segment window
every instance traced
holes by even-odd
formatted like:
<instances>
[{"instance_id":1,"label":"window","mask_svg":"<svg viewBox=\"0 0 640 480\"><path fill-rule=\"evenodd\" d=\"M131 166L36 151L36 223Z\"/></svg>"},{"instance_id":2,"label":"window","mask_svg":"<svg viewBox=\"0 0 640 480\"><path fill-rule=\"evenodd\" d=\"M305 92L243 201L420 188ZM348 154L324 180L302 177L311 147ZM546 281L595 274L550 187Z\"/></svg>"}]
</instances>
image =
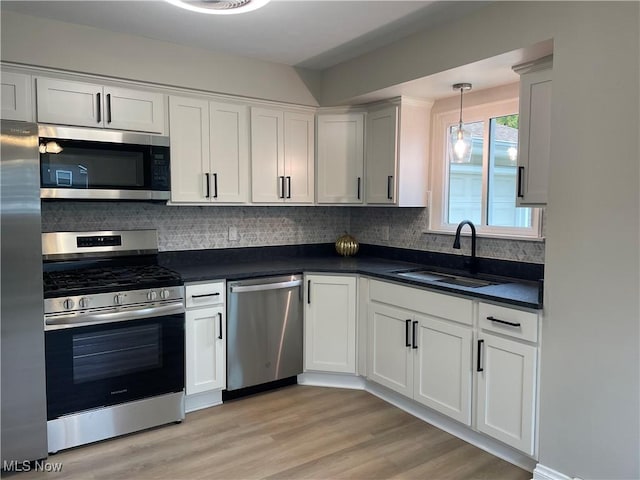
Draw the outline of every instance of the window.
<instances>
[{"instance_id":1,"label":"window","mask_svg":"<svg viewBox=\"0 0 640 480\"><path fill-rule=\"evenodd\" d=\"M451 160L449 144L452 129L456 128L459 117L459 110L442 112L435 114L432 159L432 202L430 208L430 230L437 232L453 232L461 220L471 220L476 226L479 234L498 237L539 238L539 209L516 207L517 179L518 113L518 99L512 99L482 104L476 104L463 109L464 128L471 133L471 157L468 163L458 163Z\"/></svg>"}]
</instances>

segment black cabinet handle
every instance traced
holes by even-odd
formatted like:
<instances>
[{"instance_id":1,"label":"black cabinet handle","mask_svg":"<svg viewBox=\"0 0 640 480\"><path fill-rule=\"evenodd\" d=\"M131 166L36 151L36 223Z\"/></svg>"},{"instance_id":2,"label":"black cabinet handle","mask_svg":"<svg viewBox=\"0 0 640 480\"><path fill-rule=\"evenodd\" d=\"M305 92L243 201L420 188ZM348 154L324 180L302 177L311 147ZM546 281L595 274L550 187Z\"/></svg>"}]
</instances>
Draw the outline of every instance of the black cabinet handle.
<instances>
[{"instance_id":1,"label":"black cabinet handle","mask_svg":"<svg viewBox=\"0 0 640 480\"><path fill-rule=\"evenodd\" d=\"M223 339L222 330L222 313L220 312L218 313L219 321L219 332L218 339Z\"/></svg>"},{"instance_id":2,"label":"black cabinet handle","mask_svg":"<svg viewBox=\"0 0 640 480\"><path fill-rule=\"evenodd\" d=\"M514 327L520 327L522 323L516 323L498 319L491 316L487 317L486 317L489 321L497 323L503 324Z\"/></svg>"},{"instance_id":3,"label":"black cabinet handle","mask_svg":"<svg viewBox=\"0 0 640 480\"><path fill-rule=\"evenodd\" d=\"M357 177L357 199L360 200L361 198L361 177Z\"/></svg>"},{"instance_id":4,"label":"black cabinet handle","mask_svg":"<svg viewBox=\"0 0 640 480\"><path fill-rule=\"evenodd\" d=\"M412 320L409 319L405 320L405 346L407 347L411 347L412 345L409 338L410 334L409 332L410 328L411 321Z\"/></svg>"},{"instance_id":5,"label":"black cabinet handle","mask_svg":"<svg viewBox=\"0 0 640 480\"><path fill-rule=\"evenodd\" d=\"M101 113L101 94L99 93L96 94L97 104L97 123L101 123L102 122Z\"/></svg>"},{"instance_id":6,"label":"black cabinet handle","mask_svg":"<svg viewBox=\"0 0 640 480\"><path fill-rule=\"evenodd\" d=\"M291 197L291 176L288 176L286 177L287 181L287 194L286 198L290 199Z\"/></svg>"},{"instance_id":7,"label":"black cabinet handle","mask_svg":"<svg viewBox=\"0 0 640 480\"><path fill-rule=\"evenodd\" d=\"M308 280L308 286L307 303L310 304L311 302L311 280Z\"/></svg>"},{"instance_id":8,"label":"black cabinet handle","mask_svg":"<svg viewBox=\"0 0 640 480\"><path fill-rule=\"evenodd\" d=\"M524 197L522 185L524 172L524 166L519 166L518 168L517 183L517 197L522 198Z\"/></svg>"},{"instance_id":9,"label":"black cabinet handle","mask_svg":"<svg viewBox=\"0 0 640 480\"><path fill-rule=\"evenodd\" d=\"M111 123L111 94L107 94L106 97L106 107L107 119L107 123Z\"/></svg>"},{"instance_id":10,"label":"black cabinet handle","mask_svg":"<svg viewBox=\"0 0 640 480\"><path fill-rule=\"evenodd\" d=\"M210 198L210 175L209 173L205 173L206 183L206 191L205 198Z\"/></svg>"},{"instance_id":11,"label":"black cabinet handle","mask_svg":"<svg viewBox=\"0 0 640 480\"><path fill-rule=\"evenodd\" d=\"M285 186L285 177L283 176L279 176L280 188L279 198L285 198L285 192L284 194Z\"/></svg>"},{"instance_id":12,"label":"black cabinet handle","mask_svg":"<svg viewBox=\"0 0 640 480\"><path fill-rule=\"evenodd\" d=\"M218 184L217 173L213 173L214 185L214 193L213 198L217 198L218 196Z\"/></svg>"},{"instance_id":13,"label":"black cabinet handle","mask_svg":"<svg viewBox=\"0 0 640 480\"><path fill-rule=\"evenodd\" d=\"M393 199L392 192L392 184L393 176L388 176L387 187L387 199L391 200Z\"/></svg>"},{"instance_id":14,"label":"black cabinet handle","mask_svg":"<svg viewBox=\"0 0 640 480\"><path fill-rule=\"evenodd\" d=\"M476 371L479 372L483 372L483 368L481 365L481 360L482 346L484 342L483 338L478 340L477 349L477 367Z\"/></svg>"},{"instance_id":15,"label":"black cabinet handle","mask_svg":"<svg viewBox=\"0 0 640 480\"><path fill-rule=\"evenodd\" d=\"M195 295L191 295L192 298L199 298L215 296L219 296L221 294L218 292L214 292L216 293L199 294Z\"/></svg>"},{"instance_id":16,"label":"black cabinet handle","mask_svg":"<svg viewBox=\"0 0 640 480\"><path fill-rule=\"evenodd\" d=\"M418 348L417 341L417 335L416 328L418 324L418 321L413 321L412 328L412 347L413 349L417 349Z\"/></svg>"}]
</instances>

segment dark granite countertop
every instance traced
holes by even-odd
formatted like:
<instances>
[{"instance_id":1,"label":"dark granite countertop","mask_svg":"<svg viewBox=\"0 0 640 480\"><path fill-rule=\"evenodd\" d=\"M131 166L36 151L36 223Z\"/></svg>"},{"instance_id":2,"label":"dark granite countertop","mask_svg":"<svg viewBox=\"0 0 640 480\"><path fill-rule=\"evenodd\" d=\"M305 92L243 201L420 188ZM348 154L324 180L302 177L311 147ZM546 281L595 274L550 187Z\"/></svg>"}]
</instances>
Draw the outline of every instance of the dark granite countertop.
<instances>
[{"instance_id":1,"label":"dark granite countertop","mask_svg":"<svg viewBox=\"0 0 640 480\"><path fill-rule=\"evenodd\" d=\"M322 273L343 273L358 274L423 288L429 290L443 292L533 309L542 309L541 281L504 275L496 275L485 258L484 270L472 277L493 281L494 285L473 288L469 287L423 281L399 276L398 272L411 270L426 269L456 275L470 276L467 272L454 265L443 265L446 261L423 263L415 262L420 258L413 258L409 261L372 255L368 253L359 254L354 257L341 257L327 248L293 247L264 247L260 253L254 248L161 253L160 260L163 265L179 273L182 277L185 283L215 280L232 280L289 274L317 272ZM521 275L521 265L514 265L516 273L522 276L535 276L540 273L535 270L527 275Z\"/></svg>"}]
</instances>

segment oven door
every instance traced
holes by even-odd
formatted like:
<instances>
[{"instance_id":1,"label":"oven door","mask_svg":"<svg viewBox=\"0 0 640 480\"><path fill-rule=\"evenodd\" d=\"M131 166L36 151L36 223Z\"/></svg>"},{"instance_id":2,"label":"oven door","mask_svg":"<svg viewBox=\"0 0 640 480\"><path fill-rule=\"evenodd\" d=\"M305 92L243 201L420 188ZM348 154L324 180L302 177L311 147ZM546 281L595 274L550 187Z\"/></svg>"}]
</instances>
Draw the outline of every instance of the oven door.
<instances>
[{"instance_id":1,"label":"oven door","mask_svg":"<svg viewBox=\"0 0 640 480\"><path fill-rule=\"evenodd\" d=\"M45 331L45 341L48 421L72 413L168 393L184 391L184 313L134 320Z\"/></svg>"}]
</instances>

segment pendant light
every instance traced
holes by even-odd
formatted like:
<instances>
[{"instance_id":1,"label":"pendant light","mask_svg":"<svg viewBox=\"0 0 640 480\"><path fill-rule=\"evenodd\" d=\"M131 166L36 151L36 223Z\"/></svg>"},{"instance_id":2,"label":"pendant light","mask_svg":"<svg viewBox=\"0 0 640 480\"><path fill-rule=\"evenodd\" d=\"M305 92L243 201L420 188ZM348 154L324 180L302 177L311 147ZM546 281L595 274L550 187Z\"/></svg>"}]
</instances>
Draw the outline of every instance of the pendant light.
<instances>
[{"instance_id":1,"label":"pendant light","mask_svg":"<svg viewBox=\"0 0 640 480\"><path fill-rule=\"evenodd\" d=\"M470 83L458 83L453 85L453 89L460 92L460 114L459 123L457 127L452 128L450 140L450 163L470 163L472 146L471 137L471 133L463 128L462 111L463 92L466 90L471 90L472 86Z\"/></svg>"}]
</instances>

